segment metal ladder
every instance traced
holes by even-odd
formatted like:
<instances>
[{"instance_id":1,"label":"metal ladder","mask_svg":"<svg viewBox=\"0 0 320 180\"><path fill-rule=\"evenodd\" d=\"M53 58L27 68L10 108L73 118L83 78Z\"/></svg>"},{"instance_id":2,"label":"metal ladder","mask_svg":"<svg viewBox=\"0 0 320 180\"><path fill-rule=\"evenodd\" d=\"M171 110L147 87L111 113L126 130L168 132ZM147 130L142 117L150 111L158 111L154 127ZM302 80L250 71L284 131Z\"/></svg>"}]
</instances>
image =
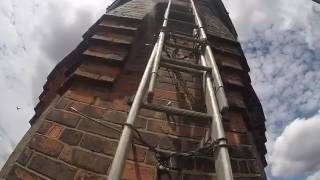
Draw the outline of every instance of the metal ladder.
<instances>
[{"instance_id":1,"label":"metal ladder","mask_svg":"<svg viewBox=\"0 0 320 180\"><path fill-rule=\"evenodd\" d=\"M196 27L194 30L193 37L184 36L184 37L201 45L201 49L197 49L200 64L196 64L175 59L162 57L162 53L164 49L165 39L168 34L167 29L170 11L172 7L172 0L169 0L165 12L161 31L153 49L140 83L132 104L124 127L122 132L109 174L109 180L121 180L124 168L134 131L133 127L137 116L141 108L151 109L151 110L169 113L171 114L211 119L211 124L210 131L205 135L209 138L216 140L219 147L216 152L215 161L216 172L218 180L232 180L233 178L225 133L223 128L221 112L225 111L228 107L227 101L220 74L211 49L207 42L207 37L202 23L193 0L190 0L191 9ZM155 84L158 76L158 71L160 66L165 68L172 69L176 72L175 77L179 79L179 72L194 73L203 75L203 89L204 89L207 113L204 113L167 106L156 105L152 104ZM146 96L147 101L144 100Z\"/></svg>"}]
</instances>

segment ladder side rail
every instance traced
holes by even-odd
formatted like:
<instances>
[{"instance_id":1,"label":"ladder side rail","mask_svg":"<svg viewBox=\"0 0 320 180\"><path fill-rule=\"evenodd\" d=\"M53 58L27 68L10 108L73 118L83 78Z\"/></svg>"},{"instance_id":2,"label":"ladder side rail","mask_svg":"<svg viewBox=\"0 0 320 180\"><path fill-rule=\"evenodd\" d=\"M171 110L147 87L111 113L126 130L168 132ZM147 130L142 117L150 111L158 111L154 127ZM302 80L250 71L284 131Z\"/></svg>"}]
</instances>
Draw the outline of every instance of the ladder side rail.
<instances>
[{"instance_id":1,"label":"ladder side rail","mask_svg":"<svg viewBox=\"0 0 320 180\"><path fill-rule=\"evenodd\" d=\"M154 93L154 89L156 80L158 76L158 71L160 63L161 55L162 55L162 51L164 44L165 36L165 32L167 27L170 11L172 0L169 0L164 16L164 20L161 31L159 35L159 43L155 57L150 81L148 90L147 99L148 102L151 103L153 99Z\"/></svg>"},{"instance_id":2,"label":"ladder side rail","mask_svg":"<svg viewBox=\"0 0 320 180\"><path fill-rule=\"evenodd\" d=\"M128 126L124 126L118 145L111 167L108 178L110 180L121 180L122 178L126 159L127 159L129 148L131 144L133 130L129 127ZM143 101L148 82L154 61L159 42L157 41L154 47L150 57L144 73L141 80L137 91L133 102L128 115L126 122L126 124L134 125L137 116Z\"/></svg>"},{"instance_id":3,"label":"ladder side rail","mask_svg":"<svg viewBox=\"0 0 320 180\"><path fill-rule=\"evenodd\" d=\"M216 153L215 165L216 169L217 179L220 180L233 180L233 176L232 172L231 163L230 159L227 145L227 141L224 130L222 121L222 117L219 109L217 99L215 95L215 90L214 86L212 82L212 78L206 71L204 74L204 82L205 96L207 108L208 113L212 115L211 131L209 137L214 140L218 141L218 147L215 153ZM202 54L200 58L200 62L202 66L207 66L207 64L204 56Z\"/></svg>"},{"instance_id":4,"label":"ladder side rail","mask_svg":"<svg viewBox=\"0 0 320 180\"><path fill-rule=\"evenodd\" d=\"M218 101L218 104L221 112L223 112L227 110L229 106L228 103L224 89L224 87L221 76L219 72L218 66L215 60L211 47L207 44L206 43L204 50L204 54L207 64L212 67L212 75L215 85L216 89L215 90ZM195 17L196 25L197 23L200 33L200 39L205 42L207 41L207 36L204 29L203 24L197 11L195 4L193 0L190 0L193 11L193 13Z\"/></svg>"}]
</instances>

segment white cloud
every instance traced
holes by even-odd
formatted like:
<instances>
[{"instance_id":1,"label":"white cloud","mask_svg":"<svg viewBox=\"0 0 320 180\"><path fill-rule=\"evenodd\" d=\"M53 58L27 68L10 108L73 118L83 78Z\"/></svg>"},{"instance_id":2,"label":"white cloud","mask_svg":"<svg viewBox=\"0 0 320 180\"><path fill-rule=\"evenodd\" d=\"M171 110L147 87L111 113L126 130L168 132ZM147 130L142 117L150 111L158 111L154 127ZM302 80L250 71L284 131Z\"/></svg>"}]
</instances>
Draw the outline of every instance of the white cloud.
<instances>
[{"instance_id":1,"label":"white cloud","mask_svg":"<svg viewBox=\"0 0 320 180\"><path fill-rule=\"evenodd\" d=\"M294 145L291 146L291 152L287 154L282 154L281 147L287 147L286 145L280 146L277 139L281 134L286 126L299 117L309 117L316 113L320 108L320 83L319 85L320 77L320 5L315 3L310 0L252 0L236 1L232 0L223 0L225 3L239 35L239 39L243 45L248 62L251 69L251 77L253 85L260 99L264 109L267 121L267 137L268 141L266 145L268 150L267 159L269 163L268 169L272 169L274 174L285 176L293 173L286 163L296 164L291 168L298 169L303 169L300 165L304 162L307 169L311 171L310 167L313 163L312 161L308 162L302 161L291 161L291 156L300 156L303 160L303 151L297 151L302 148L294 148ZM304 151L311 151L316 148L312 144ZM288 168L287 173L284 173L281 168ZM304 173L302 170L295 172L300 175ZM280 162L281 157L289 161Z\"/></svg>"},{"instance_id":2,"label":"white cloud","mask_svg":"<svg viewBox=\"0 0 320 180\"><path fill-rule=\"evenodd\" d=\"M309 176L308 176L306 180L320 180L320 169L319 171Z\"/></svg>"},{"instance_id":3,"label":"white cloud","mask_svg":"<svg viewBox=\"0 0 320 180\"><path fill-rule=\"evenodd\" d=\"M320 112L317 114L309 118L297 119L288 125L280 136L276 140L273 145L273 150L270 156L270 161L272 165L271 170L273 175L280 176L290 176L302 173L312 172L320 170L320 143L319 139L320 135ZM318 174L314 176L319 177Z\"/></svg>"},{"instance_id":4,"label":"white cloud","mask_svg":"<svg viewBox=\"0 0 320 180\"><path fill-rule=\"evenodd\" d=\"M319 103L320 99L320 84L315 82L320 81L320 73L318 70L320 67L320 46L318 42L320 41L320 6L311 1L299 0L248 0L242 1L224 0L232 19L239 34L239 38L243 45L251 71L251 76L253 85L263 105L267 119L267 124L269 132L279 134L288 123L299 116L308 116L315 113L320 107Z\"/></svg>"},{"instance_id":5,"label":"white cloud","mask_svg":"<svg viewBox=\"0 0 320 180\"><path fill-rule=\"evenodd\" d=\"M0 168L19 140L29 128L28 122L34 113L33 109L37 102L37 98L40 94L47 75L57 63L81 41L81 35L104 13L105 9L111 0L80 1L74 0L66 0L60 1L50 0L46 1L36 0L21 1L17 0L0 0L0 25L1 29L0 38L0 110ZM21 106L22 110L17 110L15 106Z\"/></svg>"},{"instance_id":6,"label":"white cloud","mask_svg":"<svg viewBox=\"0 0 320 180\"><path fill-rule=\"evenodd\" d=\"M311 50L301 32L297 30L291 30L281 31L275 28L270 28L265 30L266 32L270 31L275 34L271 37L267 37L264 32L254 34L255 39L243 43L251 70L251 76L253 85L259 96L265 111L267 119L267 125L275 125L279 128L270 130L280 133L285 126L293 119L299 116L308 116L315 113L320 107L317 102L320 101L320 85L314 82L320 81L320 74L318 70L320 68L319 59L320 52Z\"/></svg>"},{"instance_id":7,"label":"white cloud","mask_svg":"<svg viewBox=\"0 0 320 180\"><path fill-rule=\"evenodd\" d=\"M240 35L240 39L246 41L244 40L252 39L252 33L257 30L262 31L272 25L279 27L279 29L290 29L297 26L302 27L311 27L310 33L315 28L312 28L313 24L310 24L311 17L309 16L312 12L312 8L318 6L310 0L270 0L266 1L262 0L247 0L241 1L227 0L223 0L227 8L230 12L230 15Z\"/></svg>"}]
</instances>

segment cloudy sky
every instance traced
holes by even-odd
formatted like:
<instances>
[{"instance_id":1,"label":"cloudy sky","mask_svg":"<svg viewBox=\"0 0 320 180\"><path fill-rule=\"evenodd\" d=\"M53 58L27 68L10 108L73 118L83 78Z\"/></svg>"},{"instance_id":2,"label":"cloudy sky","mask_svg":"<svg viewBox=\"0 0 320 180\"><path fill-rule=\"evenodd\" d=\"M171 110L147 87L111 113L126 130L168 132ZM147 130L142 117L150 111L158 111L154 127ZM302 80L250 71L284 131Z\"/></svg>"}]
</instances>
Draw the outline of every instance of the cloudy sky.
<instances>
[{"instance_id":1,"label":"cloudy sky","mask_svg":"<svg viewBox=\"0 0 320 180\"><path fill-rule=\"evenodd\" d=\"M92 0L88 1L70 0L0 0L0 100L0 167L1 167L19 140L29 128L28 122L33 115L33 108L36 104L46 77L58 61L62 59L69 52L80 42L82 34L105 12L105 9L110 2L103 0ZM23 109L17 110L17 106Z\"/></svg>"},{"instance_id":2,"label":"cloudy sky","mask_svg":"<svg viewBox=\"0 0 320 180\"><path fill-rule=\"evenodd\" d=\"M313 180L320 180L320 138L320 43L320 5L308 0L223 0L226 6L237 30L251 69L251 75L254 87L263 105L267 120L268 154L267 158L269 165L266 172L271 180L296 180L300 179ZM37 102L37 96L41 93L45 78L57 62L61 59L80 42L81 36L88 28L105 10L111 0L92 0L88 1L68 0L23 0L0 0L0 7L0 107L0 168L16 144L29 127L28 121L33 116L33 108ZM21 110L16 110L17 106L21 107Z\"/></svg>"}]
</instances>

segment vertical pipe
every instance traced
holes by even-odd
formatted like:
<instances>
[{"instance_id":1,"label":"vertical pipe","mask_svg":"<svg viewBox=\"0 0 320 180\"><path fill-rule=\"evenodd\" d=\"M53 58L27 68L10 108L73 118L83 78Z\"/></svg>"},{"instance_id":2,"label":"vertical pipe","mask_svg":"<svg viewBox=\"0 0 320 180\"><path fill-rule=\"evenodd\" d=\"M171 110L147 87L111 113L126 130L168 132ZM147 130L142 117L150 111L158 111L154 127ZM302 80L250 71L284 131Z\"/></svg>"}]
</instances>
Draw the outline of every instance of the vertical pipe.
<instances>
[{"instance_id":1,"label":"vertical pipe","mask_svg":"<svg viewBox=\"0 0 320 180\"><path fill-rule=\"evenodd\" d=\"M169 14L170 14L171 2L171 0L169 0L164 16L164 21L162 27L162 29L159 35L159 45L156 53L155 60L153 66L150 82L148 90L148 95L147 99L149 103L152 102L154 94L154 88L156 80L158 75L158 71L161 57L163 47L165 38L165 31L167 26Z\"/></svg>"},{"instance_id":2,"label":"vertical pipe","mask_svg":"<svg viewBox=\"0 0 320 180\"><path fill-rule=\"evenodd\" d=\"M215 161L216 172L218 180L233 180L233 176L232 171L230 159L227 146L226 147L227 143L225 139L225 133L223 127L222 119L215 94L214 87L212 80L206 72L204 76L205 85L204 89L206 90L205 92L207 109L208 113L212 114L211 135L210 135L212 139L217 139L219 140L219 144L221 147L217 149L217 154L216 152L217 157ZM201 65L206 66L207 66L205 59L205 58L202 54L200 59Z\"/></svg>"},{"instance_id":3,"label":"vertical pipe","mask_svg":"<svg viewBox=\"0 0 320 180\"><path fill-rule=\"evenodd\" d=\"M204 52L205 58L208 64L208 65L212 67L212 76L214 80L215 86L215 93L218 99L218 104L221 112L223 112L228 109L228 103L225 92L223 87L223 83L219 72L218 65L217 65L210 46L207 43L205 46ZM193 11L193 13L195 17L196 24L198 25L200 32L200 37L202 40L206 42L207 41L207 37L201 20L196 8L193 0L190 0Z\"/></svg>"},{"instance_id":4,"label":"vertical pipe","mask_svg":"<svg viewBox=\"0 0 320 180\"><path fill-rule=\"evenodd\" d=\"M109 174L109 180L120 180L122 179L123 171L127 157L128 151L131 144L132 134L132 129L129 127L125 126L121 135L118 145L111 167ZM150 57L144 73L135 96L134 100L129 112L128 117L126 121L127 124L134 125L135 120L141 106L144 96L144 92L147 86L148 80L149 79L152 68L152 67L158 46L158 41L155 45Z\"/></svg>"}]
</instances>

